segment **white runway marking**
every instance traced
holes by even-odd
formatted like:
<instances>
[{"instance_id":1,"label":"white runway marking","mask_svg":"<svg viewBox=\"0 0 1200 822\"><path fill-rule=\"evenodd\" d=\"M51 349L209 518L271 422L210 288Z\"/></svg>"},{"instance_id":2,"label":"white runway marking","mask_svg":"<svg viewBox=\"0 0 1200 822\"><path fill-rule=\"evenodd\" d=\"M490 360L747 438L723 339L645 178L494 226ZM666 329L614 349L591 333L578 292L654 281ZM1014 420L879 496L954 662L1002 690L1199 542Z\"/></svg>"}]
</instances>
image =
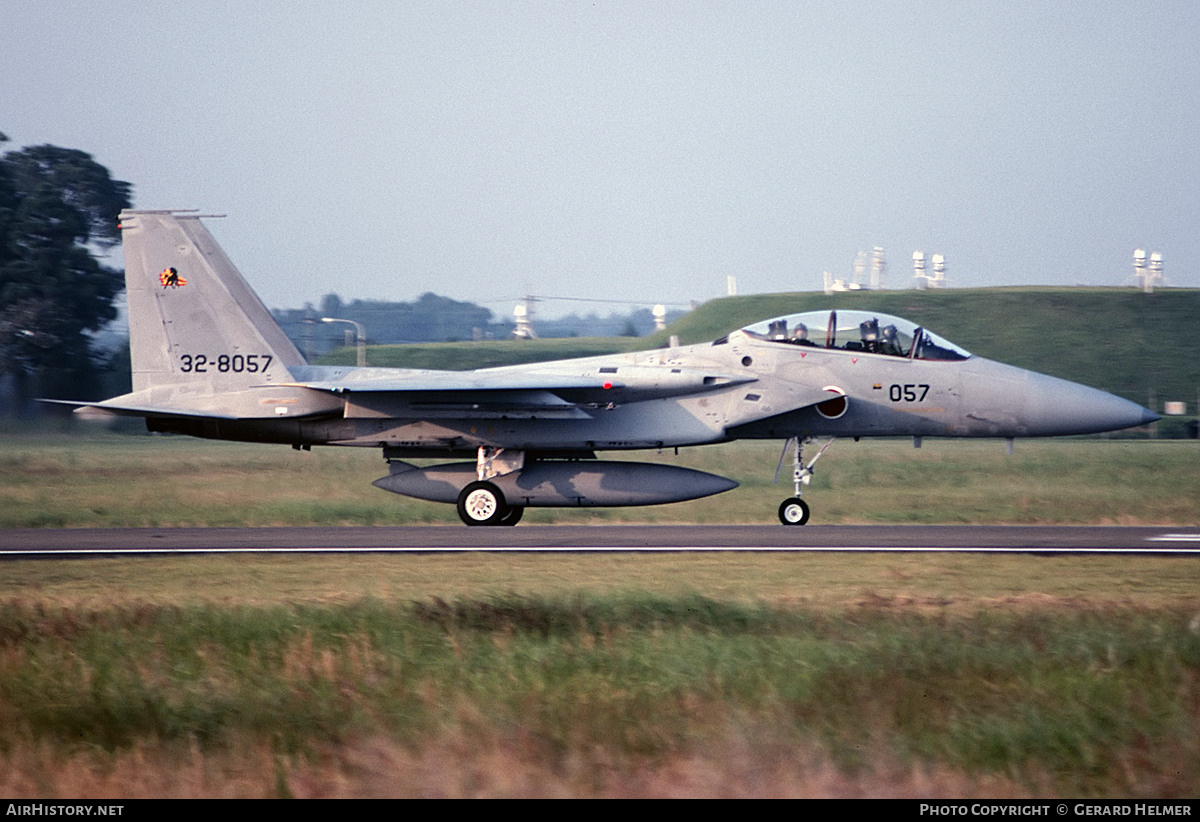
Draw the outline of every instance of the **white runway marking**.
<instances>
[{"instance_id":1,"label":"white runway marking","mask_svg":"<svg viewBox=\"0 0 1200 822\"><path fill-rule=\"evenodd\" d=\"M62 556L229 554L263 553L267 554L472 553L762 553L903 553L1086 554L1109 553L1140 554L1200 554L1200 548L1164 547L1131 548L1125 547L976 547L955 546L943 547L885 546L645 546L641 547L617 546L443 547L432 546L374 547L357 546L353 547L268 547L115 549L111 548L0 550L0 556L32 558ZM1150 537L1146 541L1170 541L1163 538ZM1194 536L1185 541L1200 542L1200 536Z\"/></svg>"}]
</instances>

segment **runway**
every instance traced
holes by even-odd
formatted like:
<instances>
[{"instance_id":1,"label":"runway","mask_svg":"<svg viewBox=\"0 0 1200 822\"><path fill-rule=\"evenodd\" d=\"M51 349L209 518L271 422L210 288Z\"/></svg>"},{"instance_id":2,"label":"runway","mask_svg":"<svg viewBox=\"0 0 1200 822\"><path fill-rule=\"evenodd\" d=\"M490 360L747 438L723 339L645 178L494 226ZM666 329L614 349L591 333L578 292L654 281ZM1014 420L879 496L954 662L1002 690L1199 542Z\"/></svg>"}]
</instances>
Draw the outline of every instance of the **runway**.
<instances>
[{"instance_id":1,"label":"runway","mask_svg":"<svg viewBox=\"0 0 1200 822\"><path fill-rule=\"evenodd\" d=\"M786 552L910 552L1077 553L1122 552L1200 555L1200 527L952 526L644 526L638 525L475 527L460 526L376 527L57 529L0 529L0 560L135 554L274 553L568 552Z\"/></svg>"}]
</instances>

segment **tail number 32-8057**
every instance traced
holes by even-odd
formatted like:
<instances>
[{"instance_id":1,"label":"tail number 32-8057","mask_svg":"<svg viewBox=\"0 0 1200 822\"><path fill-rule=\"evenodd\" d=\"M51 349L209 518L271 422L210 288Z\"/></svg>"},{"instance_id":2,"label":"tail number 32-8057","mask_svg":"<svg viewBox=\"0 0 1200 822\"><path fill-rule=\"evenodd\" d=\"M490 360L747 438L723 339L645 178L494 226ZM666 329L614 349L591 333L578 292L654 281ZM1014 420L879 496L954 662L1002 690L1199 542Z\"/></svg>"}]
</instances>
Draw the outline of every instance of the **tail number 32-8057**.
<instances>
[{"instance_id":1,"label":"tail number 32-8057","mask_svg":"<svg viewBox=\"0 0 1200 822\"><path fill-rule=\"evenodd\" d=\"M228 373L258 373L267 371L273 359L272 355L264 354L259 355L223 354L214 356L185 354L180 356L180 371L184 373L207 373L211 372Z\"/></svg>"}]
</instances>

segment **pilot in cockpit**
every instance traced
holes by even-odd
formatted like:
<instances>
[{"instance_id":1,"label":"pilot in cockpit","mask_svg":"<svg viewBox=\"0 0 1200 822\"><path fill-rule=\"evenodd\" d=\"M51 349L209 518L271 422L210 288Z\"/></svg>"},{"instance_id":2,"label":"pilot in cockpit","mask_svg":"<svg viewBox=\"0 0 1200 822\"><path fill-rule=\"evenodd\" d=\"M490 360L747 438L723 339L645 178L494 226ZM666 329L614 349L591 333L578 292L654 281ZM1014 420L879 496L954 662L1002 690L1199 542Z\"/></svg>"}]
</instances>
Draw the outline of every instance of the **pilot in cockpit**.
<instances>
[{"instance_id":1,"label":"pilot in cockpit","mask_svg":"<svg viewBox=\"0 0 1200 822\"><path fill-rule=\"evenodd\" d=\"M791 344L813 346L814 344L808 337L808 329L806 325L798 321L790 339Z\"/></svg>"},{"instance_id":2,"label":"pilot in cockpit","mask_svg":"<svg viewBox=\"0 0 1200 822\"><path fill-rule=\"evenodd\" d=\"M880 350L879 329L878 319L873 318L860 323L860 333L862 345L862 349L871 353L879 353Z\"/></svg>"},{"instance_id":3,"label":"pilot in cockpit","mask_svg":"<svg viewBox=\"0 0 1200 822\"><path fill-rule=\"evenodd\" d=\"M880 329L878 320L873 318L860 324L860 330L863 350L872 353L884 354L898 356L902 354L898 339L898 331L895 325L889 325Z\"/></svg>"},{"instance_id":4,"label":"pilot in cockpit","mask_svg":"<svg viewBox=\"0 0 1200 822\"><path fill-rule=\"evenodd\" d=\"M902 356L904 352L901 349L898 338L898 331L895 325L889 325L880 330L880 353L896 356Z\"/></svg>"}]
</instances>

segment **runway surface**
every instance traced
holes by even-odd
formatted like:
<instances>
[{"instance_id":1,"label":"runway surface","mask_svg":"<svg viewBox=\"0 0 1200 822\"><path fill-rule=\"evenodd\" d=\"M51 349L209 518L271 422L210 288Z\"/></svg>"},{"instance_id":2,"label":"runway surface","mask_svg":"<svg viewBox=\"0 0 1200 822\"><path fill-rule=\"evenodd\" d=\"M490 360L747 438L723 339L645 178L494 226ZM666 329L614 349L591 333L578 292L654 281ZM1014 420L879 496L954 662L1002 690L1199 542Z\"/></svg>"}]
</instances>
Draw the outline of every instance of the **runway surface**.
<instances>
[{"instance_id":1,"label":"runway surface","mask_svg":"<svg viewBox=\"0 0 1200 822\"><path fill-rule=\"evenodd\" d=\"M561 526L526 525L509 528L452 526L391 527L63 529L0 529L0 559L128 554L181 554L233 552L296 553L499 551L542 552L715 551L929 551L1043 553L1064 552L1127 552L1200 555L1200 527L956 526L643 526L639 525Z\"/></svg>"}]
</instances>

